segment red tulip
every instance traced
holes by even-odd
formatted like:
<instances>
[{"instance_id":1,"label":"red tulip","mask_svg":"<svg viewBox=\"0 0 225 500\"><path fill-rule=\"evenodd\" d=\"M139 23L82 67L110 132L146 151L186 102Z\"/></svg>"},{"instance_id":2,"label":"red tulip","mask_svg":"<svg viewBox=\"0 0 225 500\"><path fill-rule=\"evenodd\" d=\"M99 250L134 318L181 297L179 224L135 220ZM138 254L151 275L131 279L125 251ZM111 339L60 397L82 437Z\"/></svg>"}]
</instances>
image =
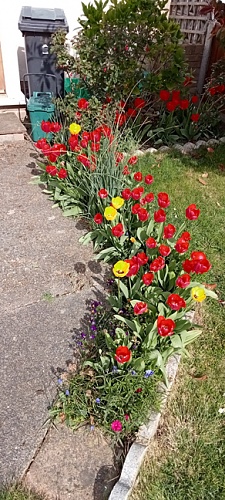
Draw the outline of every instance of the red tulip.
<instances>
[{"instance_id":1,"label":"red tulip","mask_svg":"<svg viewBox=\"0 0 225 500\"><path fill-rule=\"evenodd\" d=\"M176 229L174 225L170 224L168 224L168 225L164 227L163 237L166 239L169 239L173 237L176 231Z\"/></svg>"},{"instance_id":2,"label":"red tulip","mask_svg":"<svg viewBox=\"0 0 225 500\"><path fill-rule=\"evenodd\" d=\"M125 363L129 361L131 357L131 352L128 348L127 346L118 346L115 353L115 358L117 362L121 364Z\"/></svg>"},{"instance_id":3,"label":"red tulip","mask_svg":"<svg viewBox=\"0 0 225 500\"><path fill-rule=\"evenodd\" d=\"M137 315L143 314L147 312L148 311L148 307L146 303L144 302L137 302L134 307L134 314Z\"/></svg>"},{"instance_id":4,"label":"red tulip","mask_svg":"<svg viewBox=\"0 0 225 500\"><path fill-rule=\"evenodd\" d=\"M99 152L100 148L100 143L98 142L92 142L91 145L91 150L94 152Z\"/></svg>"},{"instance_id":5,"label":"red tulip","mask_svg":"<svg viewBox=\"0 0 225 500\"><path fill-rule=\"evenodd\" d=\"M190 284L191 279L190 275L185 273L185 274L180 275L177 279L176 282L176 286L184 289L185 288Z\"/></svg>"},{"instance_id":6,"label":"red tulip","mask_svg":"<svg viewBox=\"0 0 225 500\"><path fill-rule=\"evenodd\" d=\"M137 97L134 101L134 107L137 109L142 109L146 104L145 100L139 97Z\"/></svg>"},{"instance_id":7,"label":"red tulip","mask_svg":"<svg viewBox=\"0 0 225 500\"><path fill-rule=\"evenodd\" d=\"M68 175L67 170L63 168L61 168L58 173L58 177L61 179L65 179Z\"/></svg>"},{"instance_id":8,"label":"red tulip","mask_svg":"<svg viewBox=\"0 0 225 500\"><path fill-rule=\"evenodd\" d=\"M162 244L159 247L159 253L164 257L168 256L171 252L171 250L169 246Z\"/></svg>"},{"instance_id":9,"label":"red tulip","mask_svg":"<svg viewBox=\"0 0 225 500\"><path fill-rule=\"evenodd\" d=\"M131 190L128 188L127 188L123 190L121 194L122 198L126 200L129 200L131 196Z\"/></svg>"},{"instance_id":10,"label":"red tulip","mask_svg":"<svg viewBox=\"0 0 225 500\"><path fill-rule=\"evenodd\" d=\"M145 202L150 203L153 201L154 201L154 194L152 193L147 193L145 196Z\"/></svg>"},{"instance_id":11,"label":"red tulip","mask_svg":"<svg viewBox=\"0 0 225 500\"><path fill-rule=\"evenodd\" d=\"M171 309L176 310L176 311L181 309L182 308L186 307L186 303L184 299L177 294L174 293L174 294L169 295L168 300L167 298L166 304L168 304Z\"/></svg>"},{"instance_id":12,"label":"red tulip","mask_svg":"<svg viewBox=\"0 0 225 500\"><path fill-rule=\"evenodd\" d=\"M94 222L97 224L101 224L103 221L103 217L101 213L97 213L94 217Z\"/></svg>"},{"instance_id":13,"label":"red tulip","mask_svg":"<svg viewBox=\"0 0 225 500\"><path fill-rule=\"evenodd\" d=\"M202 274L208 272L211 268L211 263L207 260L209 259L200 259L198 260L194 260L192 261L193 271L194 272L197 274Z\"/></svg>"},{"instance_id":14,"label":"red tulip","mask_svg":"<svg viewBox=\"0 0 225 500\"><path fill-rule=\"evenodd\" d=\"M142 177L143 177L141 172L135 172L134 175L134 180L138 182L141 182L142 181Z\"/></svg>"},{"instance_id":15,"label":"red tulip","mask_svg":"<svg viewBox=\"0 0 225 500\"><path fill-rule=\"evenodd\" d=\"M200 118L200 114L196 113L191 115L191 120L194 122L198 122Z\"/></svg>"},{"instance_id":16,"label":"red tulip","mask_svg":"<svg viewBox=\"0 0 225 500\"><path fill-rule=\"evenodd\" d=\"M149 214L145 208L140 208L137 215L138 215L138 217L141 222L145 222L148 219L149 215Z\"/></svg>"},{"instance_id":17,"label":"red tulip","mask_svg":"<svg viewBox=\"0 0 225 500\"><path fill-rule=\"evenodd\" d=\"M88 109L89 105L89 102L84 98L80 98L77 103L79 109L85 110Z\"/></svg>"},{"instance_id":18,"label":"red tulip","mask_svg":"<svg viewBox=\"0 0 225 500\"><path fill-rule=\"evenodd\" d=\"M179 106L181 110L185 110L188 109L189 105L189 103L188 99L183 99L182 101L181 99Z\"/></svg>"},{"instance_id":19,"label":"red tulip","mask_svg":"<svg viewBox=\"0 0 225 500\"><path fill-rule=\"evenodd\" d=\"M150 271L155 272L156 272L164 268L165 264L165 261L163 257L160 256L158 257L151 262L150 267Z\"/></svg>"},{"instance_id":20,"label":"red tulip","mask_svg":"<svg viewBox=\"0 0 225 500\"><path fill-rule=\"evenodd\" d=\"M47 173L52 176L56 176L57 172L58 172L56 167L53 165L47 165L46 168L46 173Z\"/></svg>"},{"instance_id":21,"label":"red tulip","mask_svg":"<svg viewBox=\"0 0 225 500\"><path fill-rule=\"evenodd\" d=\"M187 260L183 261L182 265L183 269L186 273L190 273L193 272L193 261L191 260L185 259Z\"/></svg>"},{"instance_id":22,"label":"red tulip","mask_svg":"<svg viewBox=\"0 0 225 500\"><path fill-rule=\"evenodd\" d=\"M142 277L142 279L145 285L147 286L151 285L152 281L153 283L154 278L154 274L152 272L149 272L145 273Z\"/></svg>"},{"instance_id":23,"label":"red tulip","mask_svg":"<svg viewBox=\"0 0 225 500\"><path fill-rule=\"evenodd\" d=\"M160 99L163 101L168 101L170 98L170 92L167 90L161 90L159 94Z\"/></svg>"},{"instance_id":24,"label":"red tulip","mask_svg":"<svg viewBox=\"0 0 225 500\"><path fill-rule=\"evenodd\" d=\"M188 250L189 246L189 242L184 240L182 239L184 238L179 238L176 243L175 245L175 249L178 253L182 254L186 252Z\"/></svg>"},{"instance_id":25,"label":"red tulip","mask_svg":"<svg viewBox=\"0 0 225 500\"><path fill-rule=\"evenodd\" d=\"M139 266L141 266L147 264L148 260L148 256L143 252L141 252L136 255L138 262Z\"/></svg>"},{"instance_id":26,"label":"red tulip","mask_svg":"<svg viewBox=\"0 0 225 500\"><path fill-rule=\"evenodd\" d=\"M138 159L138 157L137 156L133 156L128 160L128 164L133 165L137 163Z\"/></svg>"},{"instance_id":27,"label":"red tulip","mask_svg":"<svg viewBox=\"0 0 225 500\"><path fill-rule=\"evenodd\" d=\"M144 180L146 184L150 185L151 184L153 183L154 179L154 178L151 174L147 174L149 175L146 175Z\"/></svg>"},{"instance_id":28,"label":"red tulip","mask_svg":"<svg viewBox=\"0 0 225 500\"><path fill-rule=\"evenodd\" d=\"M162 209L160 209L154 213L154 218L155 222L159 223L164 222L165 222L166 218L166 214L164 210Z\"/></svg>"},{"instance_id":29,"label":"red tulip","mask_svg":"<svg viewBox=\"0 0 225 500\"><path fill-rule=\"evenodd\" d=\"M108 191L104 188L100 189L98 192L98 196L102 199L104 199L108 197Z\"/></svg>"},{"instance_id":30,"label":"red tulip","mask_svg":"<svg viewBox=\"0 0 225 500\"><path fill-rule=\"evenodd\" d=\"M124 233L124 228L122 223L118 223L117 225L112 227L111 230L111 231L113 235L113 236L117 237L121 237Z\"/></svg>"},{"instance_id":31,"label":"red tulip","mask_svg":"<svg viewBox=\"0 0 225 500\"><path fill-rule=\"evenodd\" d=\"M141 208L140 204L138 203L137 203L133 205L131 209L131 212L136 215L138 214L138 213Z\"/></svg>"},{"instance_id":32,"label":"red tulip","mask_svg":"<svg viewBox=\"0 0 225 500\"><path fill-rule=\"evenodd\" d=\"M140 268L140 266L138 262L138 260L136 256L135 256L131 258L133 259L125 259L125 262L129 263L130 265L129 271L126 276L126 277L130 277L136 275L138 272Z\"/></svg>"},{"instance_id":33,"label":"red tulip","mask_svg":"<svg viewBox=\"0 0 225 500\"><path fill-rule=\"evenodd\" d=\"M144 191L144 188L142 187L139 187L135 188L131 191L131 195L132 199L137 200L139 200Z\"/></svg>"},{"instance_id":34,"label":"red tulip","mask_svg":"<svg viewBox=\"0 0 225 500\"><path fill-rule=\"evenodd\" d=\"M157 242L156 241L153 237L149 237L146 241L146 246L151 249L156 247L157 246Z\"/></svg>"},{"instance_id":35,"label":"red tulip","mask_svg":"<svg viewBox=\"0 0 225 500\"><path fill-rule=\"evenodd\" d=\"M194 220L198 219L198 218L200 214L200 209L197 209L196 204L190 204L186 209L186 218L188 218L190 220Z\"/></svg>"},{"instance_id":36,"label":"red tulip","mask_svg":"<svg viewBox=\"0 0 225 500\"><path fill-rule=\"evenodd\" d=\"M167 193L161 192L162 193L158 193L158 203L159 207L163 208L167 208L170 204L170 200L169 197Z\"/></svg>"},{"instance_id":37,"label":"red tulip","mask_svg":"<svg viewBox=\"0 0 225 500\"><path fill-rule=\"evenodd\" d=\"M164 316L158 316L157 323L158 334L163 337L171 336L174 333L175 323L173 320L168 318L169 319L162 317Z\"/></svg>"}]
</instances>

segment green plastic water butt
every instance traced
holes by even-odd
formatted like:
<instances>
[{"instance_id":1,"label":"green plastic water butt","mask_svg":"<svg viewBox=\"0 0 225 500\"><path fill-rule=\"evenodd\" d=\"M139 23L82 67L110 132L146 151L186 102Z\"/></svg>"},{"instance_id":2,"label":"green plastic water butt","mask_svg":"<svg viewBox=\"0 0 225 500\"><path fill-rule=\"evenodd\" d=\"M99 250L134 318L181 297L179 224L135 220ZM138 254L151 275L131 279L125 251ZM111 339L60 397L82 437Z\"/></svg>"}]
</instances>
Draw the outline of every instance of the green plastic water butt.
<instances>
[{"instance_id":1,"label":"green plastic water butt","mask_svg":"<svg viewBox=\"0 0 225 500\"><path fill-rule=\"evenodd\" d=\"M41 124L42 120L46 121L51 120L54 113L55 107L52 101L52 92L33 92L33 96L28 100L27 108L29 112L30 119L32 130L32 137L35 142L38 140L47 136L50 137L50 135L43 132L41 128Z\"/></svg>"},{"instance_id":2,"label":"green plastic water butt","mask_svg":"<svg viewBox=\"0 0 225 500\"><path fill-rule=\"evenodd\" d=\"M81 86L82 84L79 78L65 78L64 83L64 90L66 95L66 93L70 93L72 92L78 99L81 98L86 98L86 99L90 98L90 96L86 87L85 86Z\"/></svg>"}]
</instances>

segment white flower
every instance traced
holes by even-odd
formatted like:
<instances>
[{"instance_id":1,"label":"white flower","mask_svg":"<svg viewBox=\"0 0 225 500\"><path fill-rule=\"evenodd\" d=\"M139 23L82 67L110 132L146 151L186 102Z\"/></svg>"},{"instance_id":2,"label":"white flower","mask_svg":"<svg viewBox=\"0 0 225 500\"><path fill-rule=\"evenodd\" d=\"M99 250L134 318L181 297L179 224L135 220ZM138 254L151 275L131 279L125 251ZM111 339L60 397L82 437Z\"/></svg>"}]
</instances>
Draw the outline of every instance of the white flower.
<instances>
[{"instance_id":1,"label":"white flower","mask_svg":"<svg viewBox=\"0 0 225 500\"><path fill-rule=\"evenodd\" d=\"M218 412L221 414L225 413L225 408L219 408Z\"/></svg>"},{"instance_id":2,"label":"white flower","mask_svg":"<svg viewBox=\"0 0 225 500\"><path fill-rule=\"evenodd\" d=\"M223 397L225 397L225 393L224 392Z\"/></svg>"}]
</instances>

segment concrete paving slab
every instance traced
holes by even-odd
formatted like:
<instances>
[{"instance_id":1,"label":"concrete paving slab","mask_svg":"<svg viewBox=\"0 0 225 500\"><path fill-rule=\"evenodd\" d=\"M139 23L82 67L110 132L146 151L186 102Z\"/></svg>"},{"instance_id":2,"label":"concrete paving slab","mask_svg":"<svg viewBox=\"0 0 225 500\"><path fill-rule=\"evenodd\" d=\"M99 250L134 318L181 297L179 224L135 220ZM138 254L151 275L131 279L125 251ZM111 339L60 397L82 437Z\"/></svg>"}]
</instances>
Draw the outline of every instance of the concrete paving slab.
<instances>
[{"instance_id":1,"label":"concrete paving slab","mask_svg":"<svg viewBox=\"0 0 225 500\"><path fill-rule=\"evenodd\" d=\"M31 172L36 170L35 161L37 154L32 146L28 142L0 145L0 174L2 195L0 199L1 226L0 237L0 258L1 262L0 279L0 378L1 382L0 389L0 483L21 477L39 449L47 430L44 424L48 418L48 407L56 393L57 378L55 373L57 368L64 369L68 360L74 362L71 340L75 330L79 330L79 324L86 315L87 302L92 298L101 297L102 291L102 271L100 265L94 261L91 247L82 247L78 241L84 230L84 224L70 219L64 218L59 208L52 210L52 204L37 186L30 184ZM112 466L112 459L110 447L105 443L100 453L102 462L97 460L92 473L89 468L88 490L94 492L97 470L102 469L104 460L103 448L108 458L106 463ZM78 463L75 459L76 447L79 441L79 455L85 454L86 438L78 439L74 437L72 459L74 472ZM64 462L68 453L68 441L62 444L70 431L64 430L58 436L57 444L54 449L64 449L66 454L61 456ZM91 461L91 441L88 446ZM65 475L65 484L69 483L69 478ZM92 451L95 458L96 442ZM76 478L77 492L80 487ZM76 477L82 477L81 471Z\"/></svg>"},{"instance_id":2,"label":"concrete paving slab","mask_svg":"<svg viewBox=\"0 0 225 500\"><path fill-rule=\"evenodd\" d=\"M69 429L62 425L55 428L51 429L35 461L31 466L26 476L25 483L27 486L42 494L47 495L48 500L106 500L115 481L111 478L116 478L117 473L113 465L113 454L108 444L98 430L92 431L83 427L74 433Z\"/></svg>"}]
</instances>

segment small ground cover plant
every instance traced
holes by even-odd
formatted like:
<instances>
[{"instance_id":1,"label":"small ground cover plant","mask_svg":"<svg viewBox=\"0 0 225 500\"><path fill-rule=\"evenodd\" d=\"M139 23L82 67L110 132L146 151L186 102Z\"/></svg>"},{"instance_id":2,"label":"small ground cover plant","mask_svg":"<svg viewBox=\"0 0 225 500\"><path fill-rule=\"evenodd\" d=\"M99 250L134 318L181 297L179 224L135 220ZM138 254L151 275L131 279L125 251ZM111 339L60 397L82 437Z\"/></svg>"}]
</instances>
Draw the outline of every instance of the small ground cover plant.
<instances>
[{"instance_id":1,"label":"small ground cover plant","mask_svg":"<svg viewBox=\"0 0 225 500\"><path fill-rule=\"evenodd\" d=\"M211 264L205 253L197 247L189 254L189 247L192 237L188 227L200 217L200 208L194 203L189 204L185 211L185 221L182 225L174 224L171 200L166 190L155 194L152 190L153 176L150 172L143 176L140 170L131 173L130 167L137 165L138 157L129 157L127 166L122 164L123 154L113 148L112 130L105 127L89 132L82 132L79 124L73 122L69 128L70 134L67 145L58 143L45 150L45 143L38 144L52 163L45 167L45 173L41 180L47 181L54 193L60 188L60 196L65 191L70 199L72 189L74 200L78 200L79 211L68 214L87 213L93 229L80 239L83 244L93 242L98 259L110 263L113 268L108 299L109 307L108 316L101 304L92 304L92 314L90 332L83 332L79 341L83 350L82 365L74 376L59 380L60 396L51 414L67 421L70 425L77 426L83 421L89 421L92 426L99 424L117 440L123 438L130 439L143 421L145 396L149 397L150 405L156 402L156 385L161 376L166 382L165 365L171 355L187 353L186 346L198 337L201 331L191 324L186 315L196 302L202 302L209 296L216 299L217 295L199 282L198 277L211 270ZM100 165L104 165L104 176L98 169L98 156L102 154ZM68 145L72 150L73 156L67 153ZM112 163L108 163L109 153L112 157ZM66 182L71 175L69 188ZM81 152L79 148L86 149L86 153ZM106 163L102 160L105 151Z\"/></svg>"}]
</instances>

